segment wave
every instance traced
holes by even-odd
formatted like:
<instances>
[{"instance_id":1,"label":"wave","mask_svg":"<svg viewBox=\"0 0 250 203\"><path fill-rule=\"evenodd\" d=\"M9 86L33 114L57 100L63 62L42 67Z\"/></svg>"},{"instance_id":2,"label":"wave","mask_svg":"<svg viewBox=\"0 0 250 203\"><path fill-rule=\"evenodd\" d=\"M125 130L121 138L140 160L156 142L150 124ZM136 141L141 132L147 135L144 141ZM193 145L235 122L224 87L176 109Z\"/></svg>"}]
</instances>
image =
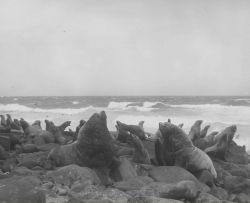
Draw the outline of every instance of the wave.
<instances>
[{"instance_id":1,"label":"wave","mask_svg":"<svg viewBox=\"0 0 250 203\"><path fill-rule=\"evenodd\" d=\"M79 101L74 101L71 103L75 105L79 104Z\"/></svg>"},{"instance_id":2,"label":"wave","mask_svg":"<svg viewBox=\"0 0 250 203\"><path fill-rule=\"evenodd\" d=\"M0 111L5 112L26 112L43 113L52 113L63 114L67 114L71 115L72 114L76 114L87 111L88 110L95 109L95 107L91 106L86 107L82 108L61 108L49 109L35 108L29 107L22 105L21 105L17 103L12 103L14 104L0 104Z\"/></svg>"}]
</instances>

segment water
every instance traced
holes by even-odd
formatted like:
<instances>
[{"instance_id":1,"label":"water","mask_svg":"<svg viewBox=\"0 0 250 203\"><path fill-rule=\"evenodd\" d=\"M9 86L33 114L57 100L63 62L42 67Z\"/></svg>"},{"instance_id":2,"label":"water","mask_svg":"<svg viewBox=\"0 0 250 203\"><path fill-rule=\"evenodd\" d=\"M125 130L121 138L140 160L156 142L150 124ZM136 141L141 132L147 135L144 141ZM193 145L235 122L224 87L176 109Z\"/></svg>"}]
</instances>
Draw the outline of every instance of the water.
<instances>
[{"instance_id":1,"label":"water","mask_svg":"<svg viewBox=\"0 0 250 203\"><path fill-rule=\"evenodd\" d=\"M80 119L88 119L94 112L98 112L102 110L106 111L108 118L108 126L110 130L115 130L115 121L118 120L131 124L136 124L141 120L145 120L145 129L150 132L155 132L158 127L158 123L166 121L169 117L175 124L184 123L184 130L188 132L195 120L200 119L204 120L203 125L212 124L210 130L220 130L229 125L236 124L238 128L237 134L241 135L235 141L242 145L246 145L250 150L250 97L215 97L193 97L175 96L153 97L148 97L0 97L0 113L5 114L9 113L15 118L24 118L29 121L49 119L58 124L67 120L72 120L71 128L74 129Z\"/></svg>"}]
</instances>

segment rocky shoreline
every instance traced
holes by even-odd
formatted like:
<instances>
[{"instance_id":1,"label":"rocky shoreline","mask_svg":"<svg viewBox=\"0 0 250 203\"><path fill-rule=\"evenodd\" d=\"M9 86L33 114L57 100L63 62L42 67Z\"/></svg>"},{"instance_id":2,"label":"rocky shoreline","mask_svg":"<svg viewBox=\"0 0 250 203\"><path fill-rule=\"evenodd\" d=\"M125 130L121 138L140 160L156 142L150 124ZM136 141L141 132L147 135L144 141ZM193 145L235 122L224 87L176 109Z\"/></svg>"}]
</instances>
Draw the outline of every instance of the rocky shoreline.
<instances>
[{"instance_id":1,"label":"rocky shoreline","mask_svg":"<svg viewBox=\"0 0 250 203\"><path fill-rule=\"evenodd\" d=\"M75 131L65 130L70 124L69 120L58 126L51 121L45 120L46 129L42 129L40 120L30 124L23 119L12 119L10 115L1 116L0 135L0 202L55 203L63 202L68 203L116 202L125 203L169 203L192 202L196 203L215 202L222 203L237 202L241 203L250 202L250 158L244 146L238 146L233 139L237 129L236 125L229 126L220 132L206 133L210 125L201 130L201 120L195 122L189 133L184 132L182 128L183 124L176 125L172 124L170 119L165 123L160 123L158 132L154 135L145 132L141 121L138 125L130 125L117 121L117 132L110 132L107 127L107 120L106 113L102 112L93 114L87 121L81 120Z\"/></svg>"}]
</instances>

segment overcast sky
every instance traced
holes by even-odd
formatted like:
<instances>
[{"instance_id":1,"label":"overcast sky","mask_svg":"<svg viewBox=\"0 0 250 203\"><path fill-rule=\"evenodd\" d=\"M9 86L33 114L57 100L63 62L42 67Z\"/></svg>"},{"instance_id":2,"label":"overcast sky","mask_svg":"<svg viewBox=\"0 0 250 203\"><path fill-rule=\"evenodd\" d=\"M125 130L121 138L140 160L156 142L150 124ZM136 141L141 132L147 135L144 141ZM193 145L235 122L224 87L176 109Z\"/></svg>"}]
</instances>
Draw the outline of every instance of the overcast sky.
<instances>
[{"instance_id":1,"label":"overcast sky","mask_svg":"<svg viewBox=\"0 0 250 203\"><path fill-rule=\"evenodd\" d=\"M246 0L168 0L21 0L0 0L0 95L4 96L51 95L250 95L250 1Z\"/></svg>"}]
</instances>

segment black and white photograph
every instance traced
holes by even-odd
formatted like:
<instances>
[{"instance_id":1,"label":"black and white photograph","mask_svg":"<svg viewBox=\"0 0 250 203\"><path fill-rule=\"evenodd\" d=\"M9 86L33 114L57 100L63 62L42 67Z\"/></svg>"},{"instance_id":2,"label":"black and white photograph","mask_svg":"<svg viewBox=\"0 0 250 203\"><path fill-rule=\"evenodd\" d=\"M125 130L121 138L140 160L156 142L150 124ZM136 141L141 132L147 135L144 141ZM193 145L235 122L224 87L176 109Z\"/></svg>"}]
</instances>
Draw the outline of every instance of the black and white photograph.
<instances>
[{"instance_id":1,"label":"black and white photograph","mask_svg":"<svg viewBox=\"0 0 250 203\"><path fill-rule=\"evenodd\" d=\"M0 0L0 203L250 203L250 0L39 0Z\"/></svg>"}]
</instances>

